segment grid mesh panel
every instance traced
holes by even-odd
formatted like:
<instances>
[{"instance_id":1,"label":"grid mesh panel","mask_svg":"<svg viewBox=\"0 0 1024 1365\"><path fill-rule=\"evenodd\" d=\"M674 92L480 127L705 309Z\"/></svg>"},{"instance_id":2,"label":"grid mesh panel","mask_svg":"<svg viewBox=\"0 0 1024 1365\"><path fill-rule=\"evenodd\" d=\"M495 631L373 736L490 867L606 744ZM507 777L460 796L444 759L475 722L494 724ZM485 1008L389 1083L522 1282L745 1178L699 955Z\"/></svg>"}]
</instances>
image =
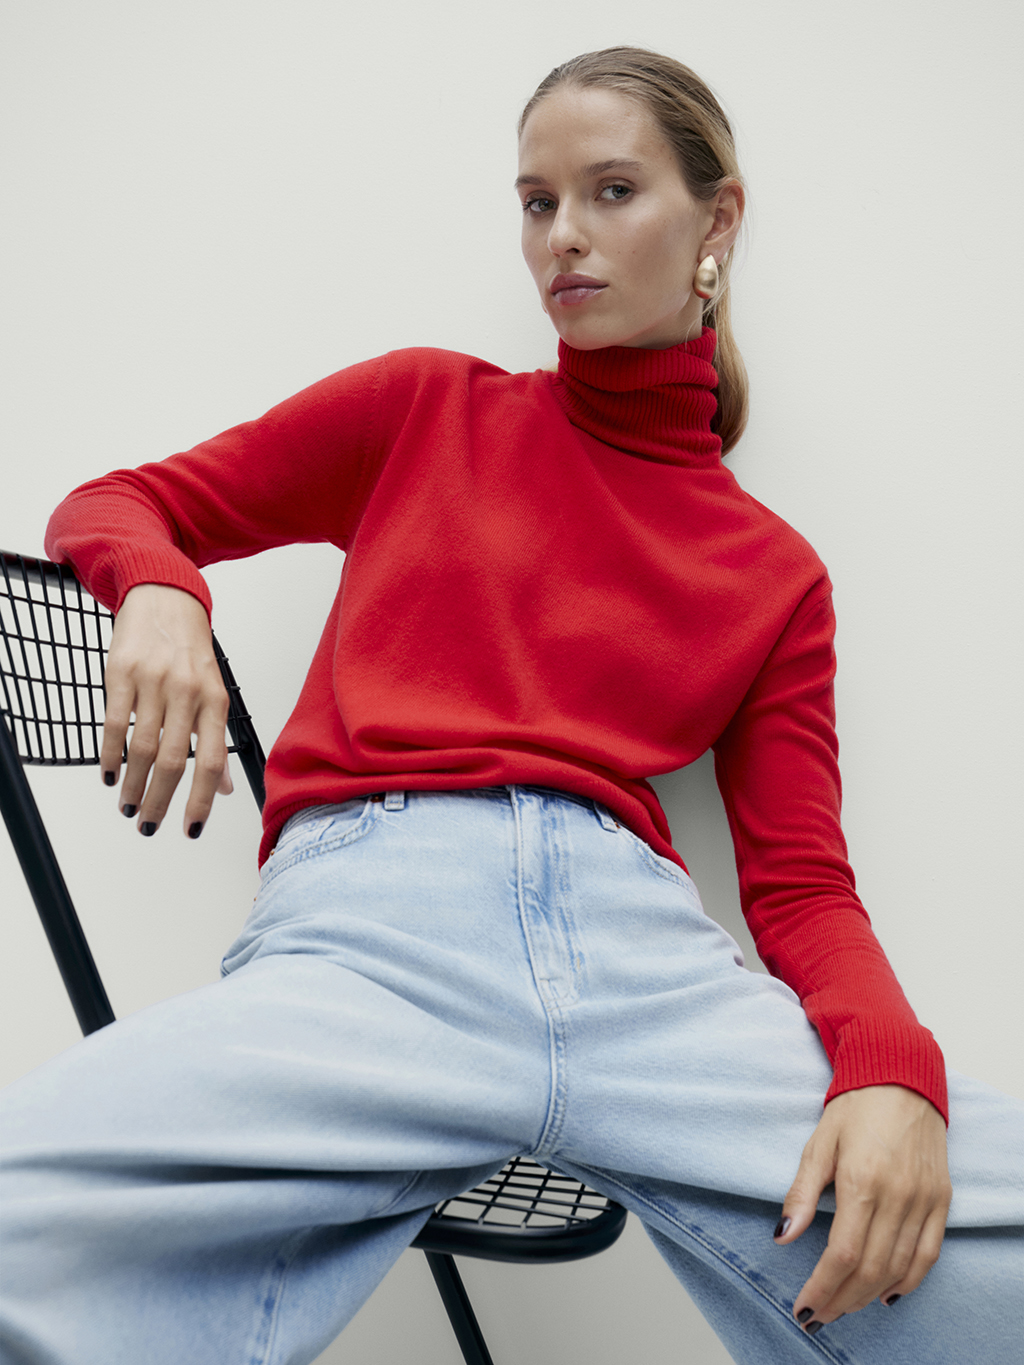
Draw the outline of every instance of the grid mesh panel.
<instances>
[{"instance_id":1,"label":"grid mesh panel","mask_svg":"<svg viewBox=\"0 0 1024 1365\"><path fill-rule=\"evenodd\" d=\"M607 1211L610 1200L574 1179L551 1172L527 1157L515 1157L501 1171L472 1191L437 1205L435 1216L471 1221L481 1225L517 1228L571 1227L589 1222Z\"/></svg>"},{"instance_id":2,"label":"grid mesh panel","mask_svg":"<svg viewBox=\"0 0 1024 1365\"><path fill-rule=\"evenodd\" d=\"M0 710L6 718L23 764L71 766L99 765L105 709L104 667L113 627L113 615L84 589L70 568L0 550ZM234 679L228 682L231 723L251 721ZM239 753L236 743L228 742L228 753Z\"/></svg>"},{"instance_id":3,"label":"grid mesh panel","mask_svg":"<svg viewBox=\"0 0 1024 1365\"><path fill-rule=\"evenodd\" d=\"M52 765L98 765L104 712L103 679L104 660L112 629L113 615L86 593L69 569L4 553L0 561L0 706L8 718L20 756L26 763Z\"/></svg>"}]
</instances>

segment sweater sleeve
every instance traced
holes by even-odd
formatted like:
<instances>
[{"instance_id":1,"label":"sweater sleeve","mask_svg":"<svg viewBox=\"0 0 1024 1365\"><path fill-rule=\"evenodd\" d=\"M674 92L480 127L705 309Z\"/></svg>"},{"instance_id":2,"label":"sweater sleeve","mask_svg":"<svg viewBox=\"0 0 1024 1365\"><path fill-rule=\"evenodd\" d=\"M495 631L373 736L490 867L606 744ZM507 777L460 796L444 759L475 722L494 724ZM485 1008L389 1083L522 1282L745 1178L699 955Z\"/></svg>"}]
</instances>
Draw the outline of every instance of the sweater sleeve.
<instances>
[{"instance_id":1,"label":"sweater sleeve","mask_svg":"<svg viewBox=\"0 0 1024 1365\"><path fill-rule=\"evenodd\" d=\"M91 593L111 609L118 610L128 590L141 583L161 583L187 590L211 610L210 595L198 568L214 561L246 557L275 546L300 542L332 542L345 549L380 460L377 426L382 365L380 358L344 369L279 404L259 419L237 426L185 452L136 469L121 469L76 488L55 510L47 528L46 553L57 562L70 562Z\"/></svg>"},{"instance_id":2,"label":"sweater sleeve","mask_svg":"<svg viewBox=\"0 0 1024 1365\"><path fill-rule=\"evenodd\" d=\"M927 1097L948 1121L944 1059L931 1033L918 1022L873 931L855 888L840 824L840 785L834 717L834 619L827 584L810 592L793 615L736 714L715 745L716 773L731 825L739 875L742 908L759 953L769 971L794 989L822 1040L835 1074L825 1102L845 1091L877 1084L898 1083Z\"/></svg>"}]
</instances>

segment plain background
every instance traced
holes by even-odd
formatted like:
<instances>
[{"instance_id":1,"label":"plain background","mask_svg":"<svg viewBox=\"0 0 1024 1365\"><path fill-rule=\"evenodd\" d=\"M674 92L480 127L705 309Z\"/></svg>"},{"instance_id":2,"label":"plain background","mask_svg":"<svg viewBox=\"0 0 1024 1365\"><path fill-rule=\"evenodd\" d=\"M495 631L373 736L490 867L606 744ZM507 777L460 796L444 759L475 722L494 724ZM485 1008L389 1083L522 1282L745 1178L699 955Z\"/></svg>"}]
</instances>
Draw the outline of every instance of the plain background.
<instances>
[{"instance_id":1,"label":"plain background","mask_svg":"<svg viewBox=\"0 0 1024 1365\"><path fill-rule=\"evenodd\" d=\"M751 198L746 245L734 285L736 332L752 378L751 426L730 462L744 486L804 532L827 562L836 587L845 825L863 898L914 1007L939 1038L950 1064L1024 1098L1020 1037L1021 623L1022 125L1020 4L811 0L583 4L292 0L40 0L4 5L3 468L0 544L41 555L47 515L66 492L92 476L183 450L346 364L404 345L436 345L480 355L513 371L551 360L555 341L519 255L514 126L520 107L549 68L579 52L624 42L662 49L688 63L714 87L734 122ZM198 844L180 835L180 799L157 839L141 840L93 771L31 772L118 1014L212 979L256 888L257 813L240 778ZM571 1360L724 1363L726 1357L633 1221L621 1244L597 1260L546 1270L463 1264L498 1365ZM292 706L335 587L341 556L327 547L296 547L210 570L218 628L267 742ZM74 1041L77 1032L11 851L1 837L3 1079L11 1079ZM408 1253L323 1361L336 1365L457 1362L458 1354L418 1253ZM658 781L678 845L714 913L743 941L728 834L707 761Z\"/></svg>"}]
</instances>

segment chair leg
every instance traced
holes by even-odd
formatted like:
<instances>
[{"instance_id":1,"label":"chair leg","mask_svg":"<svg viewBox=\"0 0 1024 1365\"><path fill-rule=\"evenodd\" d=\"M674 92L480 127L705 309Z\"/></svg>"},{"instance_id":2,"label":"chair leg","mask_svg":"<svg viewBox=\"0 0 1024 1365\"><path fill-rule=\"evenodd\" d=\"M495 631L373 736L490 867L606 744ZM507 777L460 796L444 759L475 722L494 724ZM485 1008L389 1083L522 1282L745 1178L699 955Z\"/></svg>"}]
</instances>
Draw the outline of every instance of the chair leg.
<instances>
[{"instance_id":1,"label":"chair leg","mask_svg":"<svg viewBox=\"0 0 1024 1365\"><path fill-rule=\"evenodd\" d=\"M4 716L0 713L0 810L7 825L17 855L82 1031L86 1035L114 1021L114 1015L18 755L17 748Z\"/></svg>"},{"instance_id":2,"label":"chair leg","mask_svg":"<svg viewBox=\"0 0 1024 1365\"><path fill-rule=\"evenodd\" d=\"M452 1255L426 1251L425 1254L467 1365L494 1365Z\"/></svg>"}]
</instances>

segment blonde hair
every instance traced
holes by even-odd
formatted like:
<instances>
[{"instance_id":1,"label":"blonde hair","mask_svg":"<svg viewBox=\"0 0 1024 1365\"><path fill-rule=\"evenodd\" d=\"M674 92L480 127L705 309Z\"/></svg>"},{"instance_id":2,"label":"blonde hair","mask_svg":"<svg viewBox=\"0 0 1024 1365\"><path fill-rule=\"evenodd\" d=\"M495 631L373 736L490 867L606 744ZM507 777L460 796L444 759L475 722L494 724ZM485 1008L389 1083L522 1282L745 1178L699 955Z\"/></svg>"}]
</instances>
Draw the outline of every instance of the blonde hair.
<instances>
[{"instance_id":1,"label":"blonde hair","mask_svg":"<svg viewBox=\"0 0 1024 1365\"><path fill-rule=\"evenodd\" d=\"M693 71L672 58L641 48L616 47L580 55L555 68L541 83L524 108L518 124L519 136L536 105L560 85L613 89L637 101L648 109L677 159L684 182L695 200L710 202L727 181L736 180L742 185L731 126L715 96ZM719 265L719 286L712 298L703 303L703 323L715 329L718 338L714 360L719 379L716 395L719 405L711 426L721 438L724 454L736 445L747 423L749 387L746 370L731 329L729 283L733 252L732 247Z\"/></svg>"}]
</instances>

